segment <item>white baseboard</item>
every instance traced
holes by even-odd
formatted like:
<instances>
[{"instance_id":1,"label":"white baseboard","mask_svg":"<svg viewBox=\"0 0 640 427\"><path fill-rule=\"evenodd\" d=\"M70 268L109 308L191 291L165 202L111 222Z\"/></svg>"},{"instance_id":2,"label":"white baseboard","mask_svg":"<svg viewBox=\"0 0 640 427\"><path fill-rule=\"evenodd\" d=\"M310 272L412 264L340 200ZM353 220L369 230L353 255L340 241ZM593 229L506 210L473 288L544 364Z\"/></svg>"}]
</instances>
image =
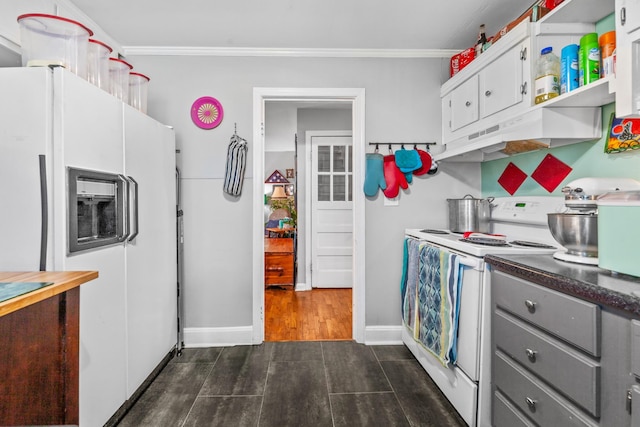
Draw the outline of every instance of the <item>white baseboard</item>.
<instances>
[{"instance_id":1,"label":"white baseboard","mask_svg":"<svg viewBox=\"0 0 640 427\"><path fill-rule=\"evenodd\" d=\"M183 336L185 348L220 347L239 345L253 345L252 338L253 330L252 326L244 326L242 327L202 328L185 328ZM398 345L402 344L402 325L398 326L367 326L365 329L365 344L370 345Z\"/></svg>"},{"instance_id":2,"label":"white baseboard","mask_svg":"<svg viewBox=\"0 0 640 427\"><path fill-rule=\"evenodd\" d=\"M402 325L396 326L365 326L365 345L398 345L402 344Z\"/></svg>"},{"instance_id":3,"label":"white baseboard","mask_svg":"<svg viewBox=\"0 0 640 427\"><path fill-rule=\"evenodd\" d=\"M252 326L243 326L241 327L202 328L185 328L183 333L184 347L189 348L214 347L242 345L252 345L252 338L253 330Z\"/></svg>"},{"instance_id":4,"label":"white baseboard","mask_svg":"<svg viewBox=\"0 0 640 427\"><path fill-rule=\"evenodd\" d=\"M300 283L300 282L296 284L295 289L297 291L309 291L311 290L311 286L306 284L307 283Z\"/></svg>"}]
</instances>

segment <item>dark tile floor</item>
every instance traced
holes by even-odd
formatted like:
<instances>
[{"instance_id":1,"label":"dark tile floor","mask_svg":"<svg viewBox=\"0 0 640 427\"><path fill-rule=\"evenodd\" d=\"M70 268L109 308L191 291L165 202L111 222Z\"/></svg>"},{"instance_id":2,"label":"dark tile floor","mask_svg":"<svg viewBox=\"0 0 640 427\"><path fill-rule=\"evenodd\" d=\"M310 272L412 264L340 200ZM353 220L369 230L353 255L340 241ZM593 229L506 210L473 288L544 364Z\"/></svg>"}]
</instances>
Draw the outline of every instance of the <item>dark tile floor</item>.
<instances>
[{"instance_id":1,"label":"dark tile floor","mask_svg":"<svg viewBox=\"0 0 640 427\"><path fill-rule=\"evenodd\" d=\"M118 426L225 426L294 427L317 426L349 427L362 426L466 426L405 346L367 346L350 341L330 342L267 342L257 346L241 346L220 348L184 349L182 356L172 359L123 419Z\"/></svg>"}]
</instances>

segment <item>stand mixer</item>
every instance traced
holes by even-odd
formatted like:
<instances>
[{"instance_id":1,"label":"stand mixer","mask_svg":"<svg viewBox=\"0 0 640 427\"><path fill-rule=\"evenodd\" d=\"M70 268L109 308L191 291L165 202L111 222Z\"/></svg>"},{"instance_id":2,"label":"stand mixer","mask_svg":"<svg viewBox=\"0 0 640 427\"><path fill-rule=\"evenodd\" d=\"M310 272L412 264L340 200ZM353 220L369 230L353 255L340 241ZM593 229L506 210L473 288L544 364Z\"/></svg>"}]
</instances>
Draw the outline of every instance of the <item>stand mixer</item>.
<instances>
[{"instance_id":1,"label":"stand mixer","mask_svg":"<svg viewBox=\"0 0 640 427\"><path fill-rule=\"evenodd\" d=\"M608 192L640 190L640 182L629 178L581 178L567 184L562 190L565 195L565 202L566 210L561 213L548 213L548 225L554 239L567 250L554 253L554 258L565 261L590 265L598 265L597 198Z\"/></svg>"}]
</instances>

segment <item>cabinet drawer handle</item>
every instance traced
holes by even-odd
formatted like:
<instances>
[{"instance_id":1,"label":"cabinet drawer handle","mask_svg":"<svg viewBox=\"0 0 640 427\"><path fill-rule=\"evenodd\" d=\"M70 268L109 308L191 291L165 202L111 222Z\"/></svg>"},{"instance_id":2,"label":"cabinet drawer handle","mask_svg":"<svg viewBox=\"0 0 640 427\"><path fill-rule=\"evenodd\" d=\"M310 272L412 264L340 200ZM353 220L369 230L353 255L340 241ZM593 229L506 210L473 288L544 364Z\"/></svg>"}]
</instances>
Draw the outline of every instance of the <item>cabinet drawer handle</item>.
<instances>
[{"instance_id":1,"label":"cabinet drawer handle","mask_svg":"<svg viewBox=\"0 0 640 427\"><path fill-rule=\"evenodd\" d=\"M485 93L485 96L488 97L490 96L492 92L489 90L488 89Z\"/></svg>"},{"instance_id":2,"label":"cabinet drawer handle","mask_svg":"<svg viewBox=\"0 0 640 427\"><path fill-rule=\"evenodd\" d=\"M525 400L528 407L531 412L535 412L536 410L536 405L537 401L529 397L528 396Z\"/></svg>"},{"instance_id":3,"label":"cabinet drawer handle","mask_svg":"<svg viewBox=\"0 0 640 427\"><path fill-rule=\"evenodd\" d=\"M470 101L466 101L465 106L468 107L472 104L471 103Z\"/></svg>"},{"instance_id":4,"label":"cabinet drawer handle","mask_svg":"<svg viewBox=\"0 0 640 427\"><path fill-rule=\"evenodd\" d=\"M535 313L536 309L536 303L530 300L526 300L525 303L525 305L530 313Z\"/></svg>"},{"instance_id":5,"label":"cabinet drawer handle","mask_svg":"<svg viewBox=\"0 0 640 427\"><path fill-rule=\"evenodd\" d=\"M537 351L530 349L527 348L525 352L527 356L527 357L531 363L535 363L536 361L536 357Z\"/></svg>"},{"instance_id":6,"label":"cabinet drawer handle","mask_svg":"<svg viewBox=\"0 0 640 427\"><path fill-rule=\"evenodd\" d=\"M275 266L273 267L269 267L268 266L267 271L278 271L280 272L284 270L284 268L279 266Z\"/></svg>"},{"instance_id":7,"label":"cabinet drawer handle","mask_svg":"<svg viewBox=\"0 0 640 427\"><path fill-rule=\"evenodd\" d=\"M620 21L621 26L624 26L626 23L626 7L622 7L620 11Z\"/></svg>"}]
</instances>

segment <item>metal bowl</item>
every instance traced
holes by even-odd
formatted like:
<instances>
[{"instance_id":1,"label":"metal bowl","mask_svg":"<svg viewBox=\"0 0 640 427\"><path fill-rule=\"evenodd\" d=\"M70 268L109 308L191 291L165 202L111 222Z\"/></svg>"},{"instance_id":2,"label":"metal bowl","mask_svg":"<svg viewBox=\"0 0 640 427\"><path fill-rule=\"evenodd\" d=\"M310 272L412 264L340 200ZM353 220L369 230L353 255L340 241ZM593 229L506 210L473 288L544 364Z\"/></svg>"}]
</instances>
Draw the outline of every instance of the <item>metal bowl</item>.
<instances>
[{"instance_id":1,"label":"metal bowl","mask_svg":"<svg viewBox=\"0 0 640 427\"><path fill-rule=\"evenodd\" d=\"M597 213L549 213L548 216L548 225L553 238L562 246L567 249L568 253L573 255L591 257L598 257Z\"/></svg>"}]
</instances>

